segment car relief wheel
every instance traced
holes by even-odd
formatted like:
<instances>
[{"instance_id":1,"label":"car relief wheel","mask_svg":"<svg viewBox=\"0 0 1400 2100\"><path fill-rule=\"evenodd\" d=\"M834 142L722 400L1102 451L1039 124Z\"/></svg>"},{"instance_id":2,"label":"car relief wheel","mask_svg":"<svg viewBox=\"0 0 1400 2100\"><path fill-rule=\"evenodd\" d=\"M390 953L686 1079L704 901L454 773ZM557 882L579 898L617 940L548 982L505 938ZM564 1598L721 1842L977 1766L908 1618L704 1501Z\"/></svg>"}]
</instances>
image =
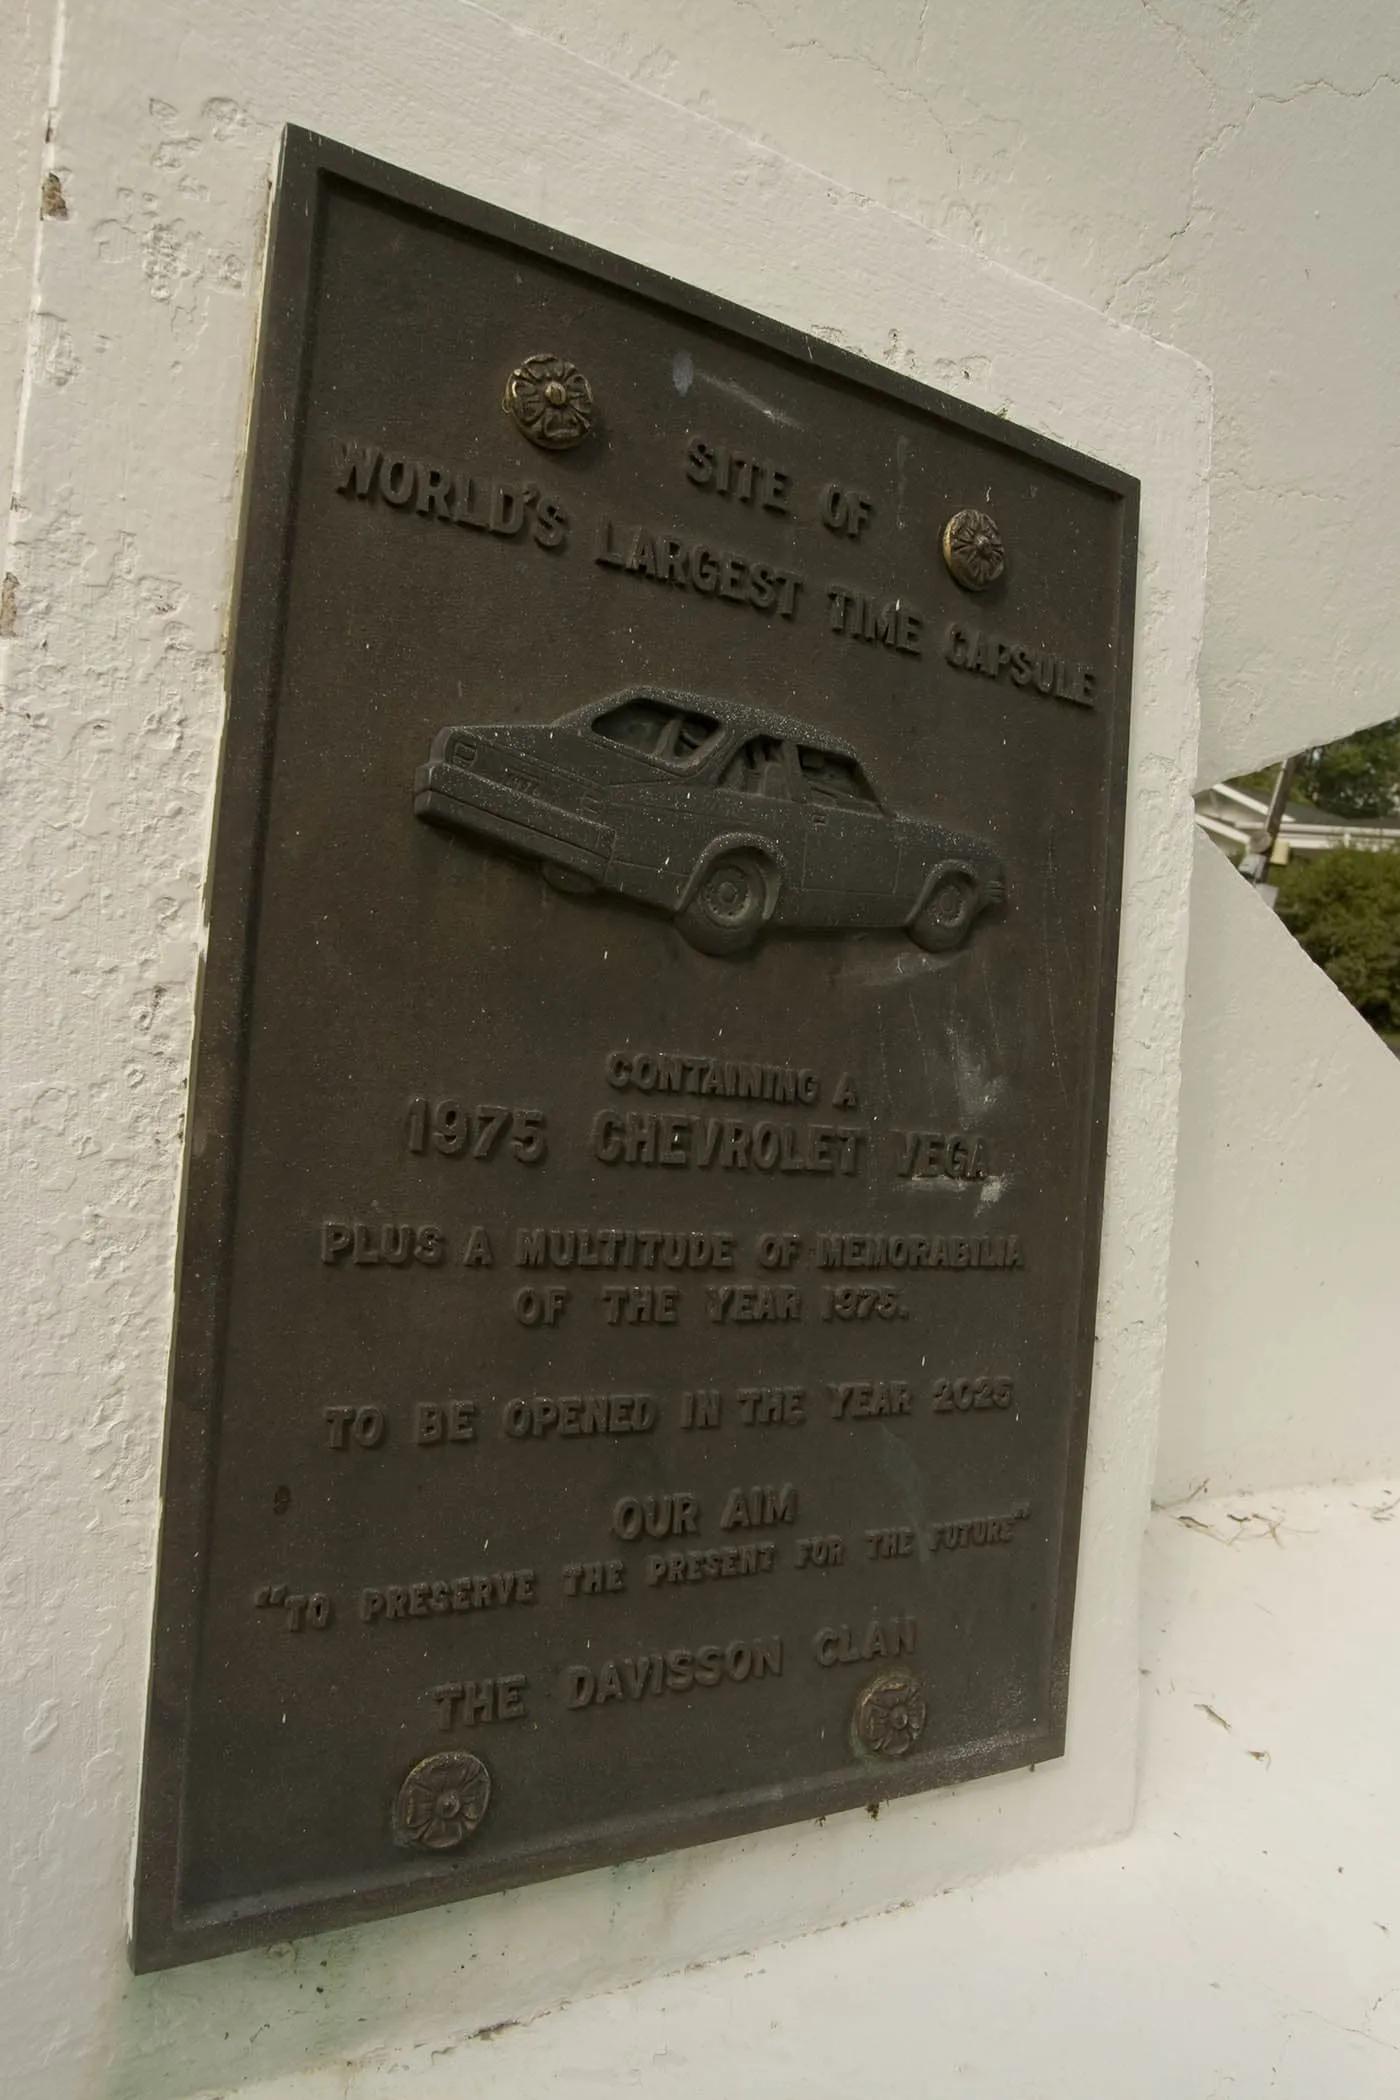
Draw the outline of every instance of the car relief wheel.
<instances>
[{"instance_id":1,"label":"car relief wheel","mask_svg":"<svg viewBox=\"0 0 1400 2100\"><path fill-rule=\"evenodd\" d=\"M757 854L734 851L720 853L704 867L689 899L676 915L676 927L692 946L710 955L734 955L753 947L769 914L770 875L767 865Z\"/></svg>"},{"instance_id":2,"label":"car relief wheel","mask_svg":"<svg viewBox=\"0 0 1400 2100\"><path fill-rule=\"evenodd\" d=\"M985 900L981 883L971 869L959 865L939 870L923 903L909 923L908 931L917 944L929 952L946 952L962 945Z\"/></svg>"}]
</instances>

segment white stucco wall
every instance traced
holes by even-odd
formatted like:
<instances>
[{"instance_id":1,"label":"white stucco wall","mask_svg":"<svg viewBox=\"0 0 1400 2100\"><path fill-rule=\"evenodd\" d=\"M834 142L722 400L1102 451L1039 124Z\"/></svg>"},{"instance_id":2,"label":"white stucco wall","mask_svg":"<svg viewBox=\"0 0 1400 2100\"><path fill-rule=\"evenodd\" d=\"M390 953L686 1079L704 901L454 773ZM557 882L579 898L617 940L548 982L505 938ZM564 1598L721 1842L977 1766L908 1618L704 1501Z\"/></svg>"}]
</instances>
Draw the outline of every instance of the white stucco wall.
<instances>
[{"instance_id":1,"label":"white stucco wall","mask_svg":"<svg viewBox=\"0 0 1400 2100\"><path fill-rule=\"evenodd\" d=\"M16 0L0 26L0 488L11 489L19 403L26 367L36 247L40 221L49 84L55 53L53 0Z\"/></svg>"},{"instance_id":2,"label":"white stucco wall","mask_svg":"<svg viewBox=\"0 0 1400 2100\"><path fill-rule=\"evenodd\" d=\"M1396 1309L1400 1302L1400 1062L1365 1025L1203 833L1198 840L1183 1068L1182 1129L1193 1152L1179 1186L1171 1279L1170 1381L1158 1462L1157 1498L1171 1502L1207 1486L1250 1488L1350 1479L1400 1464L1400 1363L1396 1348Z\"/></svg>"},{"instance_id":3,"label":"white stucco wall","mask_svg":"<svg viewBox=\"0 0 1400 2100\"><path fill-rule=\"evenodd\" d=\"M1392 586L1400 497L1389 461L1400 430L1400 340L1392 323L1400 262L1383 232L1400 206L1400 14L1389 0L1349 0L1325 10L1304 0L1224 5L1218 0L1069 0L1049 8L1008 0L921 6L902 0L514 0L502 11L688 107L698 108L965 244L1187 349L1208 366L1215 392L1211 582L1204 656L1200 780L1208 783L1395 711L1400 605Z\"/></svg>"},{"instance_id":4,"label":"white stucco wall","mask_svg":"<svg viewBox=\"0 0 1400 2100\"><path fill-rule=\"evenodd\" d=\"M509 20L454 0L80 2L26 32L31 92L53 101L53 141L14 90L1 108L18 178L61 169L69 217L17 216L39 259L0 281L0 373L25 377L7 555L18 582L14 636L0 643L9 914L3 935L7 1318L0 1530L0 1814L9 1889L0 1910L0 2045L22 2100L189 2100L263 2081L270 2094L531 2091L649 2083L657 2042L626 2012L598 2065L570 2084L567 2034L548 2063L476 2056L444 2087L432 2053L494 2022L985 1875L1122 1829L1133 1809L1138 1570L1163 1360L1197 649L1205 620L1203 778L1388 711L1396 500L1384 463L1400 431L1390 314L1400 267L1356 205L1395 186L1400 32L1388 6L1330 22L1295 0L1264 10L1074 8L849 6L837 0L510 0ZM140 1740L180 1126L266 187L281 123L304 123L847 343L1139 472L1146 488L1140 658L1113 1161L1069 1758L1055 1768L851 1817L133 1984L121 1953ZM1277 1035L1252 1087L1224 1051L1241 1018L1220 996L1239 971L1284 1025L1303 1006L1312 1072L1343 1091L1364 1070L1368 1116L1399 1082L1339 1000L1277 991L1310 967L1209 864L1197 872L1198 943L1184 1065L1183 1192L1162 1478L1170 1490L1362 1471L1389 1453L1385 1399L1316 1387L1294 1275L1259 1257L1248 1299L1256 1377L1245 1404L1228 1366L1246 1362L1229 1219L1265 1216L1280 1243L1317 1184L1310 1148L1267 1149L1294 1081ZM1338 1275L1368 1232L1375 1264L1350 1267L1358 1368L1375 1374L1393 1224L1378 1174L1351 1212L1341 1171L1328 1184ZM939 2021L1003 2004L994 1934L975 1946ZM831 2091L819 2031L753 2084L754 2092ZM1204 601L1209 394L1200 359L1214 377L1213 562ZM724 2020L732 1983L695 1978L700 2023ZM938 1958L940 1924L916 1925L910 1963ZM1233 1210L1215 1205L1220 1146L1230 1137ZM1277 1474L1279 1391L1293 1427ZM1204 1283L1179 1280L1205 1234Z\"/></svg>"}]
</instances>

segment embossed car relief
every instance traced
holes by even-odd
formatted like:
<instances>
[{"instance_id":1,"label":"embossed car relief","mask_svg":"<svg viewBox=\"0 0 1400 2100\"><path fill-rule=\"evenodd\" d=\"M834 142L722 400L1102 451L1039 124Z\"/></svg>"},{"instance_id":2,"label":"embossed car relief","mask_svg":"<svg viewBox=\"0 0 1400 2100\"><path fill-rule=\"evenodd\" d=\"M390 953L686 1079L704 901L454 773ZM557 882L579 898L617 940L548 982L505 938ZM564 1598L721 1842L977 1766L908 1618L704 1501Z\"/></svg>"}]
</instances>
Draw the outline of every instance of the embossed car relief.
<instances>
[{"instance_id":1,"label":"embossed car relief","mask_svg":"<svg viewBox=\"0 0 1400 2100\"><path fill-rule=\"evenodd\" d=\"M691 946L716 956L744 953L768 930L845 931L903 927L924 950L939 952L960 946L980 912L1005 896L1001 865L989 845L890 809L851 746L809 725L721 701L638 686L582 709L545 728L502 724L444 728L413 784L416 814L540 859L546 879L565 891L609 890L668 912Z\"/></svg>"},{"instance_id":2,"label":"embossed car relief","mask_svg":"<svg viewBox=\"0 0 1400 2100\"><path fill-rule=\"evenodd\" d=\"M1045 1763L1063 1749L1103 1190L1129 694L1137 486L1123 474L819 341L300 132L288 133L273 222L249 457L183 1204L131 1957L153 1969Z\"/></svg>"}]
</instances>

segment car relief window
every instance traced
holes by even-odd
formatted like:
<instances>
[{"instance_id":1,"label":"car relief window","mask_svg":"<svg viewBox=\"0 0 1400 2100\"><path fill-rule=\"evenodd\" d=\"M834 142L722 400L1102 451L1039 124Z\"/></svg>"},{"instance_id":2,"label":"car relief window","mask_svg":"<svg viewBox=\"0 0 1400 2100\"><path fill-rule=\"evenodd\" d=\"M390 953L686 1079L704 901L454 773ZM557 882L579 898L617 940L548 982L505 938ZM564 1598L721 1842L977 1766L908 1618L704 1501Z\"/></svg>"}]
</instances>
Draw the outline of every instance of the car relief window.
<instances>
[{"instance_id":1,"label":"car relief window","mask_svg":"<svg viewBox=\"0 0 1400 2100\"><path fill-rule=\"evenodd\" d=\"M638 699L620 704L594 719L593 732L626 748L673 763L686 764L699 757L719 733L718 721L697 711L676 709L656 700Z\"/></svg>"},{"instance_id":2,"label":"car relief window","mask_svg":"<svg viewBox=\"0 0 1400 2100\"><path fill-rule=\"evenodd\" d=\"M595 733L610 741L650 755L657 755L663 737L674 728L674 711L652 701L634 700L621 705L597 717L592 725Z\"/></svg>"},{"instance_id":3,"label":"car relief window","mask_svg":"<svg viewBox=\"0 0 1400 2100\"><path fill-rule=\"evenodd\" d=\"M879 809L878 801L856 762L843 754L832 753L809 747L799 747L799 763L805 798L820 803L871 810Z\"/></svg>"},{"instance_id":4,"label":"car relief window","mask_svg":"<svg viewBox=\"0 0 1400 2100\"><path fill-rule=\"evenodd\" d=\"M724 788L779 799L791 799L791 787L780 740L766 737L752 739L740 747L723 771L719 785Z\"/></svg>"},{"instance_id":5,"label":"car relief window","mask_svg":"<svg viewBox=\"0 0 1400 2100\"><path fill-rule=\"evenodd\" d=\"M687 761L708 748L718 734L720 726L714 719L699 713L687 712L677 715L673 755L677 761Z\"/></svg>"}]
</instances>

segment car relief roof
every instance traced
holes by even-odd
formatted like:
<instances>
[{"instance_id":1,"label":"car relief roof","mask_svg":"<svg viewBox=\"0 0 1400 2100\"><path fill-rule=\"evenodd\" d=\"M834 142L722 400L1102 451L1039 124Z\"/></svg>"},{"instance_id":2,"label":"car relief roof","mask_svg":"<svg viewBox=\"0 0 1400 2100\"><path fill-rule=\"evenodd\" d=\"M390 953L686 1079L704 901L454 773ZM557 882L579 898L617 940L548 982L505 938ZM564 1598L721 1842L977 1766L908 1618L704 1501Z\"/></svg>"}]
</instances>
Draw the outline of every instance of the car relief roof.
<instances>
[{"instance_id":1,"label":"car relief roof","mask_svg":"<svg viewBox=\"0 0 1400 2100\"><path fill-rule=\"evenodd\" d=\"M658 686L630 686L558 718L548 726L561 727L586 724L630 701L646 701L708 716L728 730L780 739L789 739L864 763L851 745L819 724L804 722L744 703Z\"/></svg>"}]
</instances>

